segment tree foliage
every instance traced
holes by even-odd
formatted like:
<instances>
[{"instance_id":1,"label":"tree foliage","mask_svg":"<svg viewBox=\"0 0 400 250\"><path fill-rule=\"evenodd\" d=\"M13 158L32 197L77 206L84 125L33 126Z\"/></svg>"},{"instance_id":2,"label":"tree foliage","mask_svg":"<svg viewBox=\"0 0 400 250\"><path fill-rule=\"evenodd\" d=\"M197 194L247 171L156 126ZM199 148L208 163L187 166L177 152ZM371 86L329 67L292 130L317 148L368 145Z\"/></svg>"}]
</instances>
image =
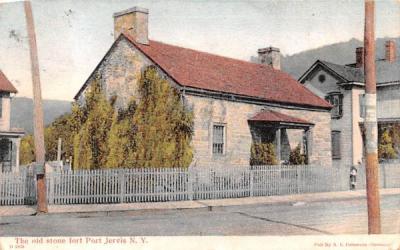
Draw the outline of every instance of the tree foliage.
<instances>
[{"instance_id":1,"label":"tree foliage","mask_svg":"<svg viewBox=\"0 0 400 250\"><path fill-rule=\"evenodd\" d=\"M78 133L74 137L74 165L73 163L74 168L91 169L98 169L106 166L109 149L108 144L108 135L111 127L114 114L114 109L112 103L109 102L104 94L100 83L100 79L96 77L90 86L90 88L86 95L85 103L81 110L76 114L80 119L81 127Z\"/></svg>"},{"instance_id":2,"label":"tree foliage","mask_svg":"<svg viewBox=\"0 0 400 250\"><path fill-rule=\"evenodd\" d=\"M135 165L136 153L136 144L135 139L136 127L133 121L133 117L136 110L136 103L133 98L128 105L127 109L121 109L117 112L115 112L112 122L111 128L109 133L108 142L109 149L106 166L110 168L125 167L131 167Z\"/></svg>"},{"instance_id":3,"label":"tree foliage","mask_svg":"<svg viewBox=\"0 0 400 250\"><path fill-rule=\"evenodd\" d=\"M192 160L192 149L190 143L193 131L193 115L191 111L187 110L179 93L175 88L171 87L167 80L160 77L157 71L154 67L149 67L143 74L138 86L140 98L137 109L134 116L134 122L137 128L135 138L137 148L136 155L136 164L140 167L188 167Z\"/></svg>"},{"instance_id":4,"label":"tree foliage","mask_svg":"<svg viewBox=\"0 0 400 250\"><path fill-rule=\"evenodd\" d=\"M305 155L301 153L301 147L299 143L295 148L296 149L291 150L289 157L289 164L294 165L302 165L307 164L306 160L306 156Z\"/></svg>"},{"instance_id":5,"label":"tree foliage","mask_svg":"<svg viewBox=\"0 0 400 250\"><path fill-rule=\"evenodd\" d=\"M381 135L379 139L378 153L378 157L381 159L392 159L396 158L397 155L393 145L392 138L390 134L390 130L389 129L385 129Z\"/></svg>"},{"instance_id":6,"label":"tree foliage","mask_svg":"<svg viewBox=\"0 0 400 250\"><path fill-rule=\"evenodd\" d=\"M250 164L251 166L256 165L276 165L277 163L274 144L270 143L253 143L251 146L251 151Z\"/></svg>"},{"instance_id":7,"label":"tree foliage","mask_svg":"<svg viewBox=\"0 0 400 250\"><path fill-rule=\"evenodd\" d=\"M180 93L158 74L153 66L143 72L139 85L138 103L133 97L126 108L115 109L114 104L116 97L107 99L102 88L99 77L95 76L85 96L85 101L84 105L73 104L71 112L58 118L49 126L45 130L46 160L55 160L57 156L57 147L58 137L63 139L63 160L73 155L73 163L74 169L89 169L127 167L188 167L192 160L191 140L193 131L193 114L185 106ZM22 140L21 157L22 163L28 163L34 161L33 141L32 136L27 136Z\"/></svg>"}]
</instances>

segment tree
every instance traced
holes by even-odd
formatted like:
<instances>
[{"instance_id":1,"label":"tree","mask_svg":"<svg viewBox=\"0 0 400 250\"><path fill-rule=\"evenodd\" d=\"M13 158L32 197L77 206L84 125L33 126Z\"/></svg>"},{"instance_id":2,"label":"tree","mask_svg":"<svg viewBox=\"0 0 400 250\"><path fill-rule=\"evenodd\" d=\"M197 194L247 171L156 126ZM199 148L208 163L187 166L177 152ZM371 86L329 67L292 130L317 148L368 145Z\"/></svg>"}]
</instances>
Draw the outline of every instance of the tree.
<instances>
[{"instance_id":1,"label":"tree","mask_svg":"<svg viewBox=\"0 0 400 250\"><path fill-rule=\"evenodd\" d=\"M276 165L277 163L274 144L270 143L253 143L251 146L251 151L250 164L251 166L256 165Z\"/></svg>"},{"instance_id":2,"label":"tree","mask_svg":"<svg viewBox=\"0 0 400 250\"><path fill-rule=\"evenodd\" d=\"M190 144L193 132L193 114L185 106L180 94L175 88L171 87L169 82L159 76L157 70L153 67L149 67L144 72L140 80L138 87L140 98L133 120L136 125L135 143L137 148L135 160L137 167L188 167L192 160L192 149Z\"/></svg>"},{"instance_id":3,"label":"tree","mask_svg":"<svg viewBox=\"0 0 400 250\"><path fill-rule=\"evenodd\" d=\"M306 156L303 154L301 154L301 147L299 143L294 150L291 150L289 157L289 164L294 165L302 165L307 164L306 160Z\"/></svg>"},{"instance_id":4,"label":"tree","mask_svg":"<svg viewBox=\"0 0 400 250\"><path fill-rule=\"evenodd\" d=\"M31 135L26 135L21 139L20 148L20 163L23 165L31 163L35 161L34 147L33 140L33 136Z\"/></svg>"},{"instance_id":5,"label":"tree","mask_svg":"<svg viewBox=\"0 0 400 250\"><path fill-rule=\"evenodd\" d=\"M110 168L123 167L132 167L135 165L136 151L135 135L136 131L136 127L133 121L133 119L136 109L136 103L133 98L128 105L127 109L121 109L117 112L115 112L110 130L108 139L109 153L108 153L106 166Z\"/></svg>"},{"instance_id":6,"label":"tree","mask_svg":"<svg viewBox=\"0 0 400 250\"><path fill-rule=\"evenodd\" d=\"M106 166L108 153L109 148L107 144L108 138L108 134L110 130L114 114L114 107L107 99L102 89L99 77L95 77L86 96L84 105L81 110L74 115L78 116L81 119L82 125L78 133L74 137L74 168L80 168L97 169Z\"/></svg>"},{"instance_id":7,"label":"tree","mask_svg":"<svg viewBox=\"0 0 400 250\"><path fill-rule=\"evenodd\" d=\"M378 151L378 155L380 159L392 159L397 157L396 152L393 146L393 144L391 136L390 137L389 129L385 129L383 133L381 134L379 142Z\"/></svg>"}]
</instances>

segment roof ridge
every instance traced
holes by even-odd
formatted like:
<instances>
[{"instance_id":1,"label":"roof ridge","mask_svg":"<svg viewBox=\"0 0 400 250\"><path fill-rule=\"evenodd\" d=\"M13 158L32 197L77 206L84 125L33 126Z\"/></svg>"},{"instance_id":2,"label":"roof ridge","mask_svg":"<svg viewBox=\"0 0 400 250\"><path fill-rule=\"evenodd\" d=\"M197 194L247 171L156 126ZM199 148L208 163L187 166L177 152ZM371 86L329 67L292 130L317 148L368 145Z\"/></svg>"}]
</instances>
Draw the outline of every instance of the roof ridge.
<instances>
[{"instance_id":1,"label":"roof ridge","mask_svg":"<svg viewBox=\"0 0 400 250\"><path fill-rule=\"evenodd\" d=\"M280 70L275 69L271 66L264 64L257 63L240 59L235 58L227 56L216 54L214 54L210 52L199 50L194 49L190 48L163 42L155 40L149 39L150 42L157 43L167 46L172 47L174 47L178 49L182 49L192 51L192 52L206 54L215 57L219 57L225 59L241 62L239 63L245 63L256 66L263 67L276 71L281 71L279 72L287 73ZM135 41L132 36L123 32L122 34L126 37L132 42L137 45L148 46L146 45L140 44Z\"/></svg>"}]
</instances>

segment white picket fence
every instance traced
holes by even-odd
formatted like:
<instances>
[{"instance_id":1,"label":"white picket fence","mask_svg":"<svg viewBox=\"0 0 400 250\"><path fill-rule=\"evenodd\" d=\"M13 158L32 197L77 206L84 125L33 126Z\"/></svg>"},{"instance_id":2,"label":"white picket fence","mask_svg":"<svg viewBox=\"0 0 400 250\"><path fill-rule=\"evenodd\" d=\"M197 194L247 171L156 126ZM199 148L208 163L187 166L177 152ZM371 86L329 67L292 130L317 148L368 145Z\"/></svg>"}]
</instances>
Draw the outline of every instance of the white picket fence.
<instances>
[{"instance_id":1,"label":"white picket fence","mask_svg":"<svg viewBox=\"0 0 400 250\"><path fill-rule=\"evenodd\" d=\"M0 173L0 205L18 205L31 204L35 203L36 197L36 182L34 177L32 173L23 172L19 173L6 172L4 173Z\"/></svg>"},{"instance_id":2,"label":"white picket fence","mask_svg":"<svg viewBox=\"0 0 400 250\"><path fill-rule=\"evenodd\" d=\"M306 165L302 166L293 166L282 165L278 166L208 167L199 167L186 169L182 168L143 168L61 171L56 171L46 174L48 200L50 204L91 204L114 203L149 202L212 199L245 197L252 196L265 196L349 190L349 167L339 168ZM0 205L12 205L31 204L35 199L35 181L32 173L25 172L19 174L9 173L0 175ZM400 187L400 164L386 164L381 166L381 187L388 188ZM357 189L365 189L365 171L360 167L358 173L358 182Z\"/></svg>"}]
</instances>

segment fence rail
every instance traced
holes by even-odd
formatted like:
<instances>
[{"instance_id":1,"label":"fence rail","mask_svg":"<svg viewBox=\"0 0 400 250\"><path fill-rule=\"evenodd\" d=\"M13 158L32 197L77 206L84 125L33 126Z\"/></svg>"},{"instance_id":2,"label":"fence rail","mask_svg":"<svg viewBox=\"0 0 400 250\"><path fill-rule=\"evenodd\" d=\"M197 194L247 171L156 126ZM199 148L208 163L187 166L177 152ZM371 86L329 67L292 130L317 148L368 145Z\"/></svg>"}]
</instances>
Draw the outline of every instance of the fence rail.
<instances>
[{"instance_id":1,"label":"fence rail","mask_svg":"<svg viewBox=\"0 0 400 250\"><path fill-rule=\"evenodd\" d=\"M285 165L273 166L214 167L180 168L146 168L58 171L46 174L48 200L50 204L86 204L119 203L173 201L230 198L254 196L265 196L320 192L339 191L349 190L350 186L349 179L349 168L339 168L304 165L291 166ZM11 173L3 173L0 177L0 205L14 205L31 204L36 201L36 185L34 174L28 171L17 174ZM380 164L381 188L387 188L400 187L400 164ZM358 166L357 189L365 189L365 167Z\"/></svg>"}]
</instances>

